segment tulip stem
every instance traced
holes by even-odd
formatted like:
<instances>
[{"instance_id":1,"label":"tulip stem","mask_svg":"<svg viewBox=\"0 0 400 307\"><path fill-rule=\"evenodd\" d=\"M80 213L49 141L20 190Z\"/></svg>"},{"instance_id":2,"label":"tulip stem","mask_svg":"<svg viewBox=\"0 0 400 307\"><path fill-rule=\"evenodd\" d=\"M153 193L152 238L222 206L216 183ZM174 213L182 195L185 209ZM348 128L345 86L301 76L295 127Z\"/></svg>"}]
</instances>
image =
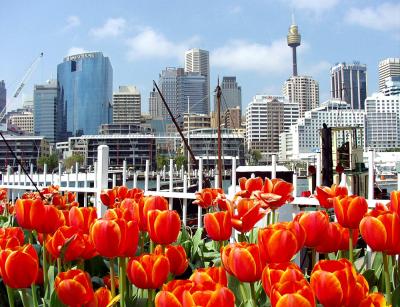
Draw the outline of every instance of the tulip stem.
<instances>
[{"instance_id":1,"label":"tulip stem","mask_svg":"<svg viewBox=\"0 0 400 307\"><path fill-rule=\"evenodd\" d=\"M154 301L153 303L154 299L153 297L154 295L154 290L152 289L148 289L148 295L147 306L149 307L153 307L154 305Z\"/></svg>"},{"instance_id":2,"label":"tulip stem","mask_svg":"<svg viewBox=\"0 0 400 307\"><path fill-rule=\"evenodd\" d=\"M13 289L6 285L6 288L8 297L9 305L10 307L14 307L15 306L14 303L14 294Z\"/></svg>"},{"instance_id":3,"label":"tulip stem","mask_svg":"<svg viewBox=\"0 0 400 307\"><path fill-rule=\"evenodd\" d=\"M115 282L114 278L115 274L114 265L114 260L112 257L110 260L110 272L111 288L111 295L113 299L115 296Z\"/></svg>"},{"instance_id":4,"label":"tulip stem","mask_svg":"<svg viewBox=\"0 0 400 307\"><path fill-rule=\"evenodd\" d=\"M277 223L276 222L276 211L274 208L272 211L272 215L271 216L272 220L271 224Z\"/></svg>"},{"instance_id":5,"label":"tulip stem","mask_svg":"<svg viewBox=\"0 0 400 307\"><path fill-rule=\"evenodd\" d=\"M388 256L386 253L382 253L383 257L384 271L385 284L386 292L386 300L388 305L392 304L391 303L391 295L392 295L391 291L390 278L388 262Z\"/></svg>"},{"instance_id":6,"label":"tulip stem","mask_svg":"<svg viewBox=\"0 0 400 307\"><path fill-rule=\"evenodd\" d=\"M26 293L26 289L21 289L23 290L20 290L22 302L24 307L30 307L29 300Z\"/></svg>"},{"instance_id":7,"label":"tulip stem","mask_svg":"<svg viewBox=\"0 0 400 307\"><path fill-rule=\"evenodd\" d=\"M124 257L120 257L119 260L119 283L120 303L120 307L125 307L126 283L126 264L125 259Z\"/></svg>"},{"instance_id":8,"label":"tulip stem","mask_svg":"<svg viewBox=\"0 0 400 307\"><path fill-rule=\"evenodd\" d=\"M253 306L257 307L255 306L257 306L256 299L257 298L256 295L255 289L254 282L251 282L250 285L251 293L251 297L253 302Z\"/></svg>"},{"instance_id":9,"label":"tulip stem","mask_svg":"<svg viewBox=\"0 0 400 307\"><path fill-rule=\"evenodd\" d=\"M349 229L349 260L353 265L353 229Z\"/></svg>"},{"instance_id":10,"label":"tulip stem","mask_svg":"<svg viewBox=\"0 0 400 307\"><path fill-rule=\"evenodd\" d=\"M240 282L239 287L241 293L242 301L243 302L245 302L247 300L246 291L244 287L244 283L242 282Z\"/></svg>"},{"instance_id":11,"label":"tulip stem","mask_svg":"<svg viewBox=\"0 0 400 307\"><path fill-rule=\"evenodd\" d=\"M150 253L153 253L154 251L154 247L155 249L154 244L154 243L150 238Z\"/></svg>"},{"instance_id":12,"label":"tulip stem","mask_svg":"<svg viewBox=\"0 0 400 307\"><path fill-rule=\"evenodd\" d=\"M62 272L62 267L61 258L57 258L57 266L58 274Z\"/></svg>"},{"instance_id":13,"label":"tulip stem","mask_svg":"<svg viewBox=\"0 0 400 307\"><path fill-rule=\"evenodd\" d=\"M31 287L32 297L33 305L34 307L38 307L37 294L36 290L36 286L35 283L32 283Z\"/></svg>"},{"instance_id":14,"label":"tulip stem","mask_svg":"<svg viewBox=\"0 0 400 307\"><path fill-rule=\"evenodd\" d=\"M46 245L47 234L44 233L43 236L43 248L42 257L43 257L42 261L43 267L44 287L45 293L51 294L48 288L49 284L48 272L48 268L47 257L46 248L45 243Z\"/></svg>"},{"instance_id":15,"label":"tulip stem","mask_svg":"<svg viewBox=\"0 0 400 307\"><path fill-rule=\"evenodd\" d=\"M317 256L316 253L316 249L314 248L311 249L312 253L312 266L310 271L312 271L315 265L317 260L316 261Z\"/></svg>"}]
</instances>

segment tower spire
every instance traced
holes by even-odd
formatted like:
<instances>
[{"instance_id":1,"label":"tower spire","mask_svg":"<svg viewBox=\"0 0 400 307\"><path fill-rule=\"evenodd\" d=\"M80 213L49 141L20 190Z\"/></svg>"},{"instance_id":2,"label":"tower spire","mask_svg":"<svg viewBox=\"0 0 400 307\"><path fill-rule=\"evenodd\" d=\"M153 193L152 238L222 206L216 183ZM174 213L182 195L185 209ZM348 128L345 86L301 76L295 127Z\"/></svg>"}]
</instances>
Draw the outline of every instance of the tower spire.
<instances>
[{"instance_id":1,"label":"tower spire","mask_svg":"<svg viewBox=\"0 0 400 307\"><path fill-rule=\"evenodd\" d=\"M287 37L287 42L288 46L292 48L293 68L293 76L297 76L297 60L296 47L300 46L301 42L301 36L298 31L298 27L295 23L294 13L292 13L292 24L289 29L289 31Z\"/></svg>"}]
</instances>

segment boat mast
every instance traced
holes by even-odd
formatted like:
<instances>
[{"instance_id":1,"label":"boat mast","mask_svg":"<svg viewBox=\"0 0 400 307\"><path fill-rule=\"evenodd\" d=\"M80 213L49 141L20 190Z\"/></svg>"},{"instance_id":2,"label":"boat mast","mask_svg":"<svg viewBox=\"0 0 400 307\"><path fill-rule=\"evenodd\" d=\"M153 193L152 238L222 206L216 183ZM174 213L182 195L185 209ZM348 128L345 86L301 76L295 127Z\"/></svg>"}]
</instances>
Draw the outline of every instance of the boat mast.
<instances>
[{"instance_id":1,"label":"boat mast","mask_svg":"<svg viewBox=\"0 0 400 307\"><path fill-rule=\"evenodd\" d=\"M222 169L221 148L221 124L220 109L221 95L222 93L221 88L219 85L219 78L218 76L218 81L216 89L217 101L217 124L218 144L218 169L217 167L218 173L218 188L222 188Z\"/></svg>"}]
</instances>

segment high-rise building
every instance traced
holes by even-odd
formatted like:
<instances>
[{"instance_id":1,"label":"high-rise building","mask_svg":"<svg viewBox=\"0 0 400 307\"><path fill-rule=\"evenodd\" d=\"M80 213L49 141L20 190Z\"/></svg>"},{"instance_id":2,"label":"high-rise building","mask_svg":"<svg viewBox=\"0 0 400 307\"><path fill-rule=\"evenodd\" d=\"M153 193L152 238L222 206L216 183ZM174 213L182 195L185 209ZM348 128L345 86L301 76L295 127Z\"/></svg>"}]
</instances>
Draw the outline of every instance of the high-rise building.
<instances>
[{"instance_id":1,"label":"high-rise building","mask_svg":"<svg viewBox=\"0 0 400 307\"><path fill-rule=\"evenodd\" d=\"M179 114L188 113L204 114L209 115L209 108L207 102L208 100L206 84L206 77L198 73L190 72L186 72L183 74L178 76L177 83L177 90L178 110Z\"/></svg>"},{"instance_id":2,"label":"high-rise building","mask_svg":"<svg viewBox=\"0 0 400 307\"><path fill-rule=\"evenodd\" d=\"M224 117L223 115L224 119L223 121L225 125L225 128L234 129L240 129L241 127L241 111L239 106L238 106L234 108L229 108L225 110Z\"/></svg>"},{"instance_id":3,"label":"high-rise building","mask_svg":"<svg viewBox=\"0 0 400 307\"><path fill-rule=\"evenodd\" d=\"M65 57L63 63L59 64L57 68L57 78L59 91L58 98L62 106L64 123L68 135L77 136L85 134L97 134L100 125L112 122L112 109L111 105L112 101L113 71L109 58L103 56L102 52L89 52Z\"/></svg>"},{"instance_id":4,"label":"high-rise building","mask_svg":"<svg viewBox=\"0 0 400 307\"><path fill-rule=\"evenodd\" d=\"M33 134L34 132L34 120L33 113L29 111L22 111L24 112L19 112L15 114L10 115L8 118L8 124L18 128L23 131L28 133L29 134Z\"/></svg>"},{"instance_id":5,"label":"high-rise building","mask_svg":"<svg viewBox=\"0 0 400 307\"><path fill-rule=\"evenodd\" d=\"M383 90L385 86L385 79L389 77L393 77L400 76L400 58L387 58L379 62L379 91Z\"/></svg>"},{"instance_id":6,"label":"high-rise building","mask_svg":"<svg viewBox=\"0 0 400 307\"><path fill-rule=\"evenodd\" d=\"M400 74L399 76L387 77L385 80L385 84L382 90L380 91L386 96L399 95L400 93Z\"/></svg>"},{"instance_id":7,"label":"high-rise building","mask_svg":"<svg viewBox=\"0 0 400 307\"><path fill-rule=\"evenodd\" d=\"M168 118L168 114L166 109L157 91L151 91L149 94L149 99L148 97L149 105L149 113L152 118Z\"/></svg>"},{"instance_id":8,"label":"high-rise building","mask_svg":"<svg viewBox=\"0 0 400 307\"><path fill-rule=\"evenodd\" d=\"M367 96L367 69L365 64L361 64L357 62L352 63L354 64L349 64L343 63L337 64L331 68L331 98L338 99L345 101L350 104L351 108L356 109L364 109L364 103Z\"/></svg>"},{"instance_id":9,"label":"high-rise building","mask_svg":"<svg viewBox=\"0 0 400 307\"><path fill-rule=\"evenodd\" d=\"M177 117L179 113L178 96L178 75L184 75L184 69L182 68L167 67L164 71L163 69L159 77L159 83L158 85L166 102L174 117ZM157 93L157 101L156 99L157 106L156 110L162 114L156 113L167 119L168 119L169 115L166 110L161 99Z\"/></svg>"},{"instance_id":10,"label":"high-rise building","mask_svg":"<svg viewBox=\"0 0 400 307\"><path fill-rule=\"evenodd\" d=\"M299 117L303 117L305 112L312 109L317 107L319 104L319 86L318 82L309 76L293 76L286 80L283 87L283 95L290 101L288 102L297 103L299 108Z\"/></svg>"},{"instance_id":11,"label":"high-rise building","mask_svg":"<svg viewBox=\"0 0 400 307\"><path fill-rule=\"evenodd\" d=\"M56 80L49 80L47 83L34 86L34 94L33 98L34 104L34 134L38 136L43 136L47 139L49 143L53 143L61 141L65 139L65 130L63 129L62 106L57 98L58 93L57 82Z\"/></svg>"},{"instance_id":12,"label":"high-rise building","mask_svg":"<svg viewBox=\"0 0 400 307\"><path fill-rule=\"evenodd\" d=\"M6 89L4 80L1 80L0 83L0 112L5 108L6 104Z\"/></svg>"},{"instance_id":13,"label":"high-rise building","mask_svg":"<svg viewBox=\"0 0 400 307\"><path fill-rule=\"evenodd\" d=\"M293 76L297 76L297 58L296 49L301 43L301 36L298 31L298 27L295 23L294 18L294 16L292 16L292 24L289 29L289 31L287 37L287 43L292 49L292 56L293 72Z\"/></svg>"},{"instance_id":14,"label":"high-rise building","mask_svg":"<svg viewBox=\"0 0 400 307\"><path fill-rule=\"evenodd\" d=\"M140 124L141 108L141 95L139 91L136 86L119 86L119 91L113 94L113 124Z\"/></svg>"},{"instance_id":15,"label":"high-rise building","mask_svg":"<svg viewBox=\"0 0 400 307\"><path fill-rule=\"evenodd\" d=\"M205 101L207 106L207 114L209 113L210 105L210 101L209 97L210 93L210 72L209 55L208 51L197 48L193 48L185 52L185 72L195 72L199 73L206 78L206 93L207 97Z\"/></svg>"},{"instance_id":16,"label":"high-rise building","mask_svg":"<svg viewBox=\"0 0 400 307\"><path fill-rule=\"evenodd\" d=\"M231 109L239 107L240 113L242 109L242 101L241 88L238 84L235 76L230 76L228 77L223 77L220 85L222 94L221 97L221 114L224 114L227 109ZM214 93L214 112L216 112L217 104L217 98Z\"/></svg>"}]
</instances>

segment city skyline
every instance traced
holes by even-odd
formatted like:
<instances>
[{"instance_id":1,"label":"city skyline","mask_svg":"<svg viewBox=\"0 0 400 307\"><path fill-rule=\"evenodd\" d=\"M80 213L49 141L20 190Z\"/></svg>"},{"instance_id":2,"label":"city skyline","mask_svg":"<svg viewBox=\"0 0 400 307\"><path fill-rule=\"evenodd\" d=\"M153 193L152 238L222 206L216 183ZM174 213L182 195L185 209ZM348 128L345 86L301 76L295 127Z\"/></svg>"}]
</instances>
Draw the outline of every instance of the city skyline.
<instances>
[{"instance_id":1,"label":"city skyline","mask_svg":"<svg viewBox=\"0 0 400 307\"><path fill-rule=\"evenodd\" d=\"M303 44L298 48L298 75L311 75L320 84L320 102L330 98L330 67L339 62L351 63L355 60L367 65L368 75L368 95L378 90L378 62L386 58L398 56L400 48L400 23L396 17L400 11L400 4L393 1L306 1L275 1L254 1L250 4L236 1L202 2L194 12L192 2L172 1L167 3L157 2L155 6L142 1L134 4L127 2L110 3L93 11L93 0L82 3L72 1L70 6L62 10L56 10L57 4L47 1L36 3L25 3L24 7L16 3L6 3L0 13L1 36L4 42L0 55L3 60L0 80L5 79L9 100L33 59L41 52L45 54L38 68L21 93L32 97L34 84L40 84L56 76L56 68L66 55L86 51L100 51L110 58L114 73L114 91L122 84L136 85L143 94L142 100L146 102L152 87L152 79L157 80L158 73L167 66L184 67L184 52L192 48L200 48L210 51L210 89L215 88L217 76L235 76L242 87L244 109L256 94L281 94L282 83L292 74L291 49L287 46L286 37L291 21L291 15L294 10ZM148 112L148 104L142 103L142 111ZM43 19L41 13L53 11ZM175 18L159 18L173 14Z\"/></svg>"}]
</instances>

